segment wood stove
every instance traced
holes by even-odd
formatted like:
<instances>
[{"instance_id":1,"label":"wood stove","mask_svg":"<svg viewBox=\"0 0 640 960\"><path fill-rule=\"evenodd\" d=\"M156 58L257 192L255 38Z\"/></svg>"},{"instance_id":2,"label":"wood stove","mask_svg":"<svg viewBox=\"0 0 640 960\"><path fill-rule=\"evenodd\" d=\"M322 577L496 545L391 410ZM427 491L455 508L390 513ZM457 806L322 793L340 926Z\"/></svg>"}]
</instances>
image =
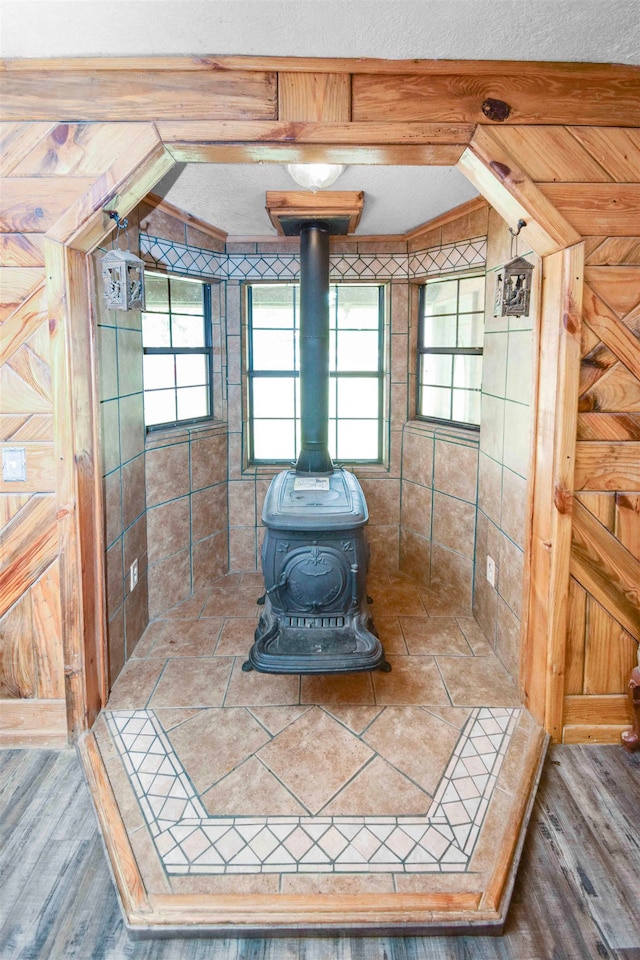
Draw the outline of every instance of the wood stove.
<instances>
[{"instance_id":1,"label":"wood stove","mask_svg":"<svg viewBox=\"0 0 640 960\"><path fill-rule=\"evenodd\" d=\"M273 479L265 499L262 518L267 529L262 550L262 568L265 582L264 609L244 669L272 673L339 673L390 669L381 644L374 632L366 589L369 550L364 531L369 512L358 479L347 470L334 468L328 449L329 333L329 233L345 231L323 220L289 224L290 232L300 234L300 348L301 450L294 469L281 472Z\"/></svg>"}]
</instances>

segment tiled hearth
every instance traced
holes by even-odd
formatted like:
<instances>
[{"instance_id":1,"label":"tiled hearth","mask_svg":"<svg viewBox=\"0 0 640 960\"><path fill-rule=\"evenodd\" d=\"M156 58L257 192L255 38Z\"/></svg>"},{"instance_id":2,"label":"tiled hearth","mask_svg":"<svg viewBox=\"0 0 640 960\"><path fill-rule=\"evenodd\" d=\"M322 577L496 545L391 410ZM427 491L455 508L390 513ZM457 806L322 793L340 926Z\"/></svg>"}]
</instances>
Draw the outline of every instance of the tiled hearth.
<instances>
[{"instance_id":1,"label":"tiled hearth","mask_svg":"<svg viewBox=\"0 0 640 960\"><path fill-rule=\"evenodd\" d=\"M321 907L324 897L340 925L395 927L394 916L424 928L500 922L508 899L510 871L543 749L543 734L520 703L516 689L471 617L429 616L429 592L405 576L369 584L376 624L393 672L326 676L275 676L241 671L256 626L261 579L257 574L230 575L151 623L114 687L108 706L95 725L90 780L96 792L95 767L102 767L97 805L107 835L114 816L120 821L121 842L105 837L113 860L128 846L144 894L137 908L120 889L133 930L185 924L225 928L234 921L259 927L302 925L306 930L331 921Z\"/></svg>"}]
</instances>

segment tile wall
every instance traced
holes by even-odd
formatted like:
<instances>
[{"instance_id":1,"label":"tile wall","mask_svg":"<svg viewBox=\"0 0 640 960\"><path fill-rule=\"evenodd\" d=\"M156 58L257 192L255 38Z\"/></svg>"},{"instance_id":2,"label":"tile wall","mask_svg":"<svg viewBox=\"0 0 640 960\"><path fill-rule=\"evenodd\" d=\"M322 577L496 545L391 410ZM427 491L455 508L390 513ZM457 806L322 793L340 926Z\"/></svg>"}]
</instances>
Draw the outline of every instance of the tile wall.
<instances>
[{"instance_id":1,"label":"tile wall","mask_svg":"<svg viewBox=\"0 0 640 960\"><path fill-rule=\"evenodd\" d=\"M107 248L94 253L96 337L98 358L105 534L109 672L109 682L111 686L132 653L148 622L147 532L145 478L145 432L143 416L141 318L140 311L107 311L102 293L101 260ZM128 239L134 251L137 240L137 220L134 212L129 218ZM134 559L138 559L139 579L134 591L130 590L129 569Z\"/></svg>"},{"instance_id":2,"label":"tile wall","mask_svg":"<svg viewBox=\"0 0 640 960\"><path fill-rule=\"evenodd\" d=\"M530 439L532 420L531 398L533 355L533 329L538 307L537 287L540 273L540 259L534 254L518 249L518 255L523 255L534 264L534 291L528 317L493 317L495 274L498 268L511 258L511 240L507 225L492 209L489 214L485 332L480 443L478 475L478 510L474 596L474 614L498 656L511 676L518 679L520 656L527 480L529 473ZM496 566L495 588L487 579L487 555L492 556Z\"/></svg>"}]
</instances>

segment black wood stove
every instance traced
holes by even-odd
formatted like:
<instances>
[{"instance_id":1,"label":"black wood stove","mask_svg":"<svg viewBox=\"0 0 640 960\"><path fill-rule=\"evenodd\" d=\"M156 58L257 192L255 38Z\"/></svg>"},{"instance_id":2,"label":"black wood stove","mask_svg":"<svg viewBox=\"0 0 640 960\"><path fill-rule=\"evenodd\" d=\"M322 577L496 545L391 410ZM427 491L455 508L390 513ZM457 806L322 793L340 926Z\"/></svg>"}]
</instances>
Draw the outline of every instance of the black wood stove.
<instances>
[{"instance_id":1,"label":"black wood stove","mask_svg":"<svg viewBox=\"0 0 640 960\"><path fill-rule=\"evenodd\" d=\"M268 489L262 516L266 531L261 555L266 592L261 601L264 607L249 655L242 669L273 673L339 673L389 669L381 643L373 631L366 588L369 549L363 531L369 517L365 499L357 478L347 470L334 468L328 449L329 344L329 237L332 232L346 232L335 221L290 222L287 233L300 235L300 344L301 450L294 469L277 474Z\"/></svg>"}]
</instances>

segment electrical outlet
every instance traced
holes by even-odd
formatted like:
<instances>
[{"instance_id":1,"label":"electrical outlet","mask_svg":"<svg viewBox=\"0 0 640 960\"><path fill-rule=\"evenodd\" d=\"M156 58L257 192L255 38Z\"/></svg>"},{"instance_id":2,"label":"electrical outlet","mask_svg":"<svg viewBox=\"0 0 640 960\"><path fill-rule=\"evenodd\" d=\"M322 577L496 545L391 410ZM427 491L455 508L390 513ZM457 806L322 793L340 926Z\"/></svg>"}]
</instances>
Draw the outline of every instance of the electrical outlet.
<instances>
[{"instance_id":1,"label":"electrical outlet","mask_svg":"<svg viewBox=\"0 0 640 960\"><path fill-rule=\"evenodd\" d=\"M495 588L496 572L496 568L494 559L491 556L487 555L486 568L486 577L489 583Z\"/></svg>"},{"instance_id":2,"label":"electrical outlet","mask_svg":"<svg viewBox=\"0 0 640 960\"><path fill-rule=\"evenodd\" d=\"M130 586L130 591L132 591L136 586L138 582L138 559L135 559L130 566L129 572Z\"/></svg>"}]
</instances>

